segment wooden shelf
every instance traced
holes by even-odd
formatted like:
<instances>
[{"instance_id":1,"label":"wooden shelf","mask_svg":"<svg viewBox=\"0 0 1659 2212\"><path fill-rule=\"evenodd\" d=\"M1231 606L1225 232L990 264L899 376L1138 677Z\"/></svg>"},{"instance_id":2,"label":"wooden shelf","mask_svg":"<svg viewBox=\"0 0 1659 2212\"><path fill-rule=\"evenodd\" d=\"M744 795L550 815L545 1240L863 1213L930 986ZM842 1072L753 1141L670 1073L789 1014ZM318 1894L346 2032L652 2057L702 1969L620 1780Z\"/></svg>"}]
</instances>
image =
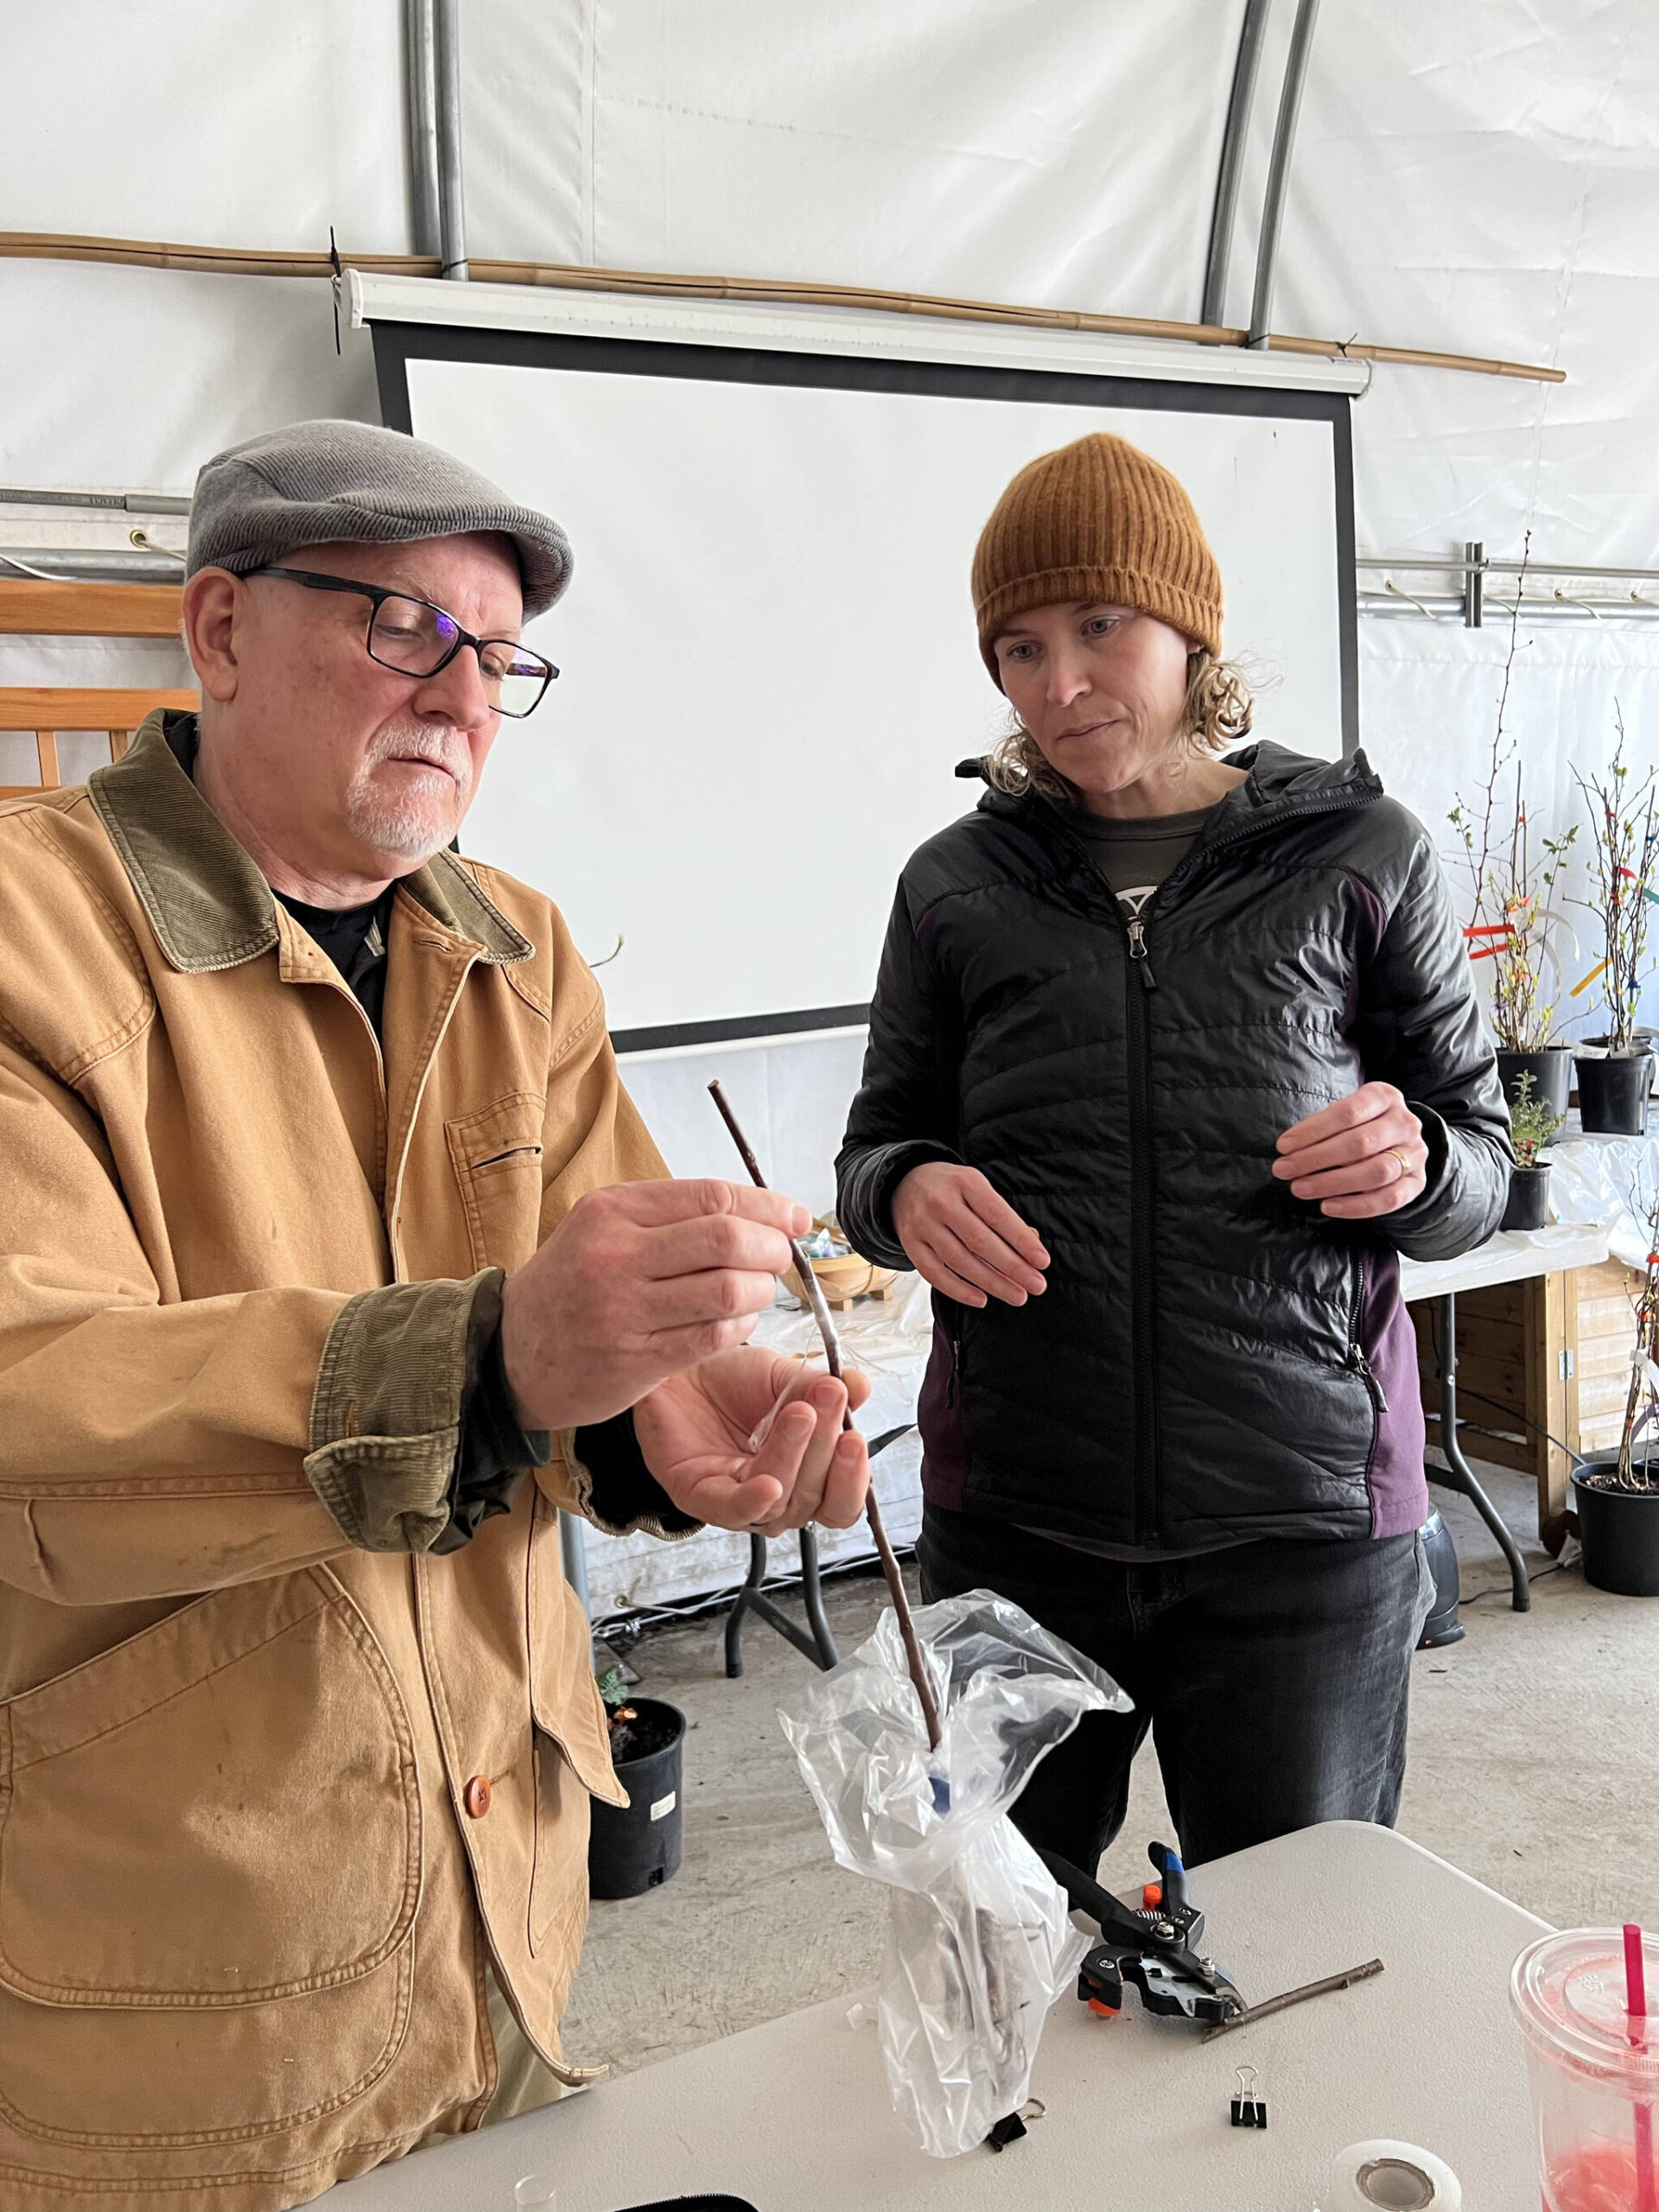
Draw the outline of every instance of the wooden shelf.
<instances>
[{"instance_id":1,"label":"wooden shelf","mask_svg":"<svg viewBox=\"0 0 1659 2212\"><path fill-rule=\"evenodd\" d=\"M0 634L179 638L181 613L181 586L0 580Z\"/></svg>"},{"instance_id":2,"label":"wooden shelf","mask_svg":"<svg viewBox=\"0 0 1659 2212\"><path fill-rule=\"evenodd\" d=\"M35 785L0 787L0 802L60 787L61 779L57 740L63 733L86 730L106 735L112 761L126 752L133 733L149 713L158 708L193 713L200 708L199 693L184 690L85 689L18 687L0 690L0 730L34 734L39 779Z\"/></svg>"},{"instance_id":3,"label":"wooden shelf","mask_svg":"<svg viewBox=\"0 0 1659 2212\"><path fill-rule=\"evenodd\" d=\"M132 731L156 708L194 712L200 708L200 695L194 690L15 687L0 690L0 731Z\"/></svg>"}]
</instances>

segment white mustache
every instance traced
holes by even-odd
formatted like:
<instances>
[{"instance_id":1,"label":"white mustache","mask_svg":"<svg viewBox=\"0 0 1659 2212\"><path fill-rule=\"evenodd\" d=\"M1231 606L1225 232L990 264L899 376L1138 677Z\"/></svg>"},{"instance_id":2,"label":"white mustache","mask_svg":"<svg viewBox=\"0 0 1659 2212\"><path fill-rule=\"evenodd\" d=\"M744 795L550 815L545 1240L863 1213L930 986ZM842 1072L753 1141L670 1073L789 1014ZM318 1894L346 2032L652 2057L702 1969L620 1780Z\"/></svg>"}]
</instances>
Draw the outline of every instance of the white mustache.
<instances>
[{"instance_id":1,"label":"white mustache","mask_svg":"<svg viewBox=\"0 0 1659 2212\"><path fill-rule=\"evenodd\" d=\"M427 725L413 730L385 732L373 741L365 760L365 766L371 769L391 759L417 760L446 769L463 791L470 786L472 772L470 749L459 732L435 730Z\"/></svg>"}]
</instances>

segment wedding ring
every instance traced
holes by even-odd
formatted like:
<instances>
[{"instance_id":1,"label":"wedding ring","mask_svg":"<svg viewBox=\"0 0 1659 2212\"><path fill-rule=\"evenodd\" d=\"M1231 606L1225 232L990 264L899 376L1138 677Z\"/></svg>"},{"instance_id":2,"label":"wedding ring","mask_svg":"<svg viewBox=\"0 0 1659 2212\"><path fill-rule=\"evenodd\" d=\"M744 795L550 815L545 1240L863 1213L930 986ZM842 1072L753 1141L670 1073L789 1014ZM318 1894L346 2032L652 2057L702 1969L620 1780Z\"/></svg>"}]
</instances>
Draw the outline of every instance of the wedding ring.
<instances>
[{"instance_id":1,"label":"wedding ring","mask_svg":"<svg viewBox=\"0 0 1659 2212\"><path fill-rule=\"evenodd\" d=\"M1414 1169L1408 1157L1400 1147L1388 1148L1400 1164L1400 1174L1394 1179L1401 1179L1414 1173Z\"/></svg>"}]
</instances>

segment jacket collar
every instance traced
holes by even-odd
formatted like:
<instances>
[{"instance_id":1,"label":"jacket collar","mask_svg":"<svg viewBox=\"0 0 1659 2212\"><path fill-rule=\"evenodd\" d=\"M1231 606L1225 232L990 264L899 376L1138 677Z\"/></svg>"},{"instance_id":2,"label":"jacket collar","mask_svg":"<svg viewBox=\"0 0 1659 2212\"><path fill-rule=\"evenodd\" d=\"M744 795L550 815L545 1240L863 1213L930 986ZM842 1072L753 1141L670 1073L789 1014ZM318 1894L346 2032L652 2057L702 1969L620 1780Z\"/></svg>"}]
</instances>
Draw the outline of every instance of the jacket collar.
<instances>
[{"instance_id":1,"label":"jacket collar","mask_svg":"<svg viewBox=\"0 0 1659 2212\"><path fill-rule=\"evenodd\" d=\"M1363 751L1333 762L1299 754L1271 742L1252 744L1225 756L1224 765L1246 771L1246 780L1218 802L1211 826L1203 841L1206 845L1241 830L1271 827L1280 817L1293 817L1304 811L1327 811L1367 804L1382 794L1382 785ZM1031 791L1011 796L992 788L979 801L979 810L1034 824L1046 819L1065 829L1071 809ZM957 777L985 777L985 761L969 759L957 765Z\"/></svg>"},{"instance_id":2,"label":"jacket collar","mask_svg":"<svg viewBox=\"0 0 1659 2212\"><path fill-rule=\"evenodd\" d=\"M89 778L90 796L169 963L184 973L215 972L243 963L278 944L276 901L255 862L213 814L169 747L166 730L185 719L156 710L144 719L127 754ZM499 912L453 855L446 850L403 880L401 885L441 926L478 948L482 959L505 964L529 957L535 948Z\"/></svg>"}]
</instances>

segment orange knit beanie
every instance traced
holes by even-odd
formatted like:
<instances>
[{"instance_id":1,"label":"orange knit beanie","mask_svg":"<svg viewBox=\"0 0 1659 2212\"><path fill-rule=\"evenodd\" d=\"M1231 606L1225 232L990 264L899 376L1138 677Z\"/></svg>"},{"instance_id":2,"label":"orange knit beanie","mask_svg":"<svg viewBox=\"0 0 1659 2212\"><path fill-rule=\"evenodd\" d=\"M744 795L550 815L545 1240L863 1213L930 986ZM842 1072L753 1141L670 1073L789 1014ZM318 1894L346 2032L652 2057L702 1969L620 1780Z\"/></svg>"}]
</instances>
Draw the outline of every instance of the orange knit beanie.
<instances>
[{"instance_id":1,"label":"orange knit beanie","mask_svg":"<svg viewBox=\"0 0 1659 2212\"><path fill-rule=\"evenodd\" d=\"M1000 687L994 644L999 631L1025 611L1055 602L1103 601L1128 606L1163 620L1215 654L1221 651L1223 590L1220 573L1187 492L1167 469L1120 436L1096 432L1028 464L1006 489L981 534L973 561L972 588L982 656Z\"/></svg>"}]
</instances>

